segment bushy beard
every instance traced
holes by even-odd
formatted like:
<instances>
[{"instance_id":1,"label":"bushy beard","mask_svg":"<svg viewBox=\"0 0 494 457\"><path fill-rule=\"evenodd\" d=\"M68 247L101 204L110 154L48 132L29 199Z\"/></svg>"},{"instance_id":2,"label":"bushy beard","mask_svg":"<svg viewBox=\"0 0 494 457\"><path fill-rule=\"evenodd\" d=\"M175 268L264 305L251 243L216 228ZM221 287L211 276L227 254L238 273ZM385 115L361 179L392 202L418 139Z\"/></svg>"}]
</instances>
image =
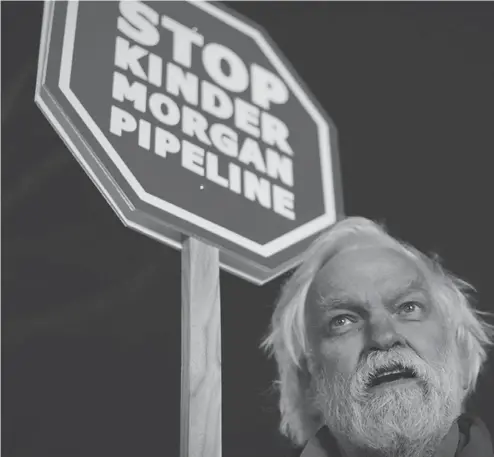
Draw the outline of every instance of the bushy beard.
<instances>
[{"instance_id":1,"label":"bushy beard","mask_svg":"<svg viewBox=\"0 0 494 457\"><path fill-rule=\"evenodd\" d=\"M410 457L433 455L433 450L448 431L455 419L460 415L463 395L458 374L458 364L450 353L439 366L431 366L411 352L393 351L372 353L358 368L354 376L349 379L341 375L331 377L322 369L314 381L315 404L324 417L326 423L332 432L349 443L356 449L366 450L371 455L377 451L379 456ZM377 368L388 366L393 363L399 363L404 366L413 368L417 376L410 384L385 387L375 390L369 389L370 376Z\"/></svg>"}]
</instances>

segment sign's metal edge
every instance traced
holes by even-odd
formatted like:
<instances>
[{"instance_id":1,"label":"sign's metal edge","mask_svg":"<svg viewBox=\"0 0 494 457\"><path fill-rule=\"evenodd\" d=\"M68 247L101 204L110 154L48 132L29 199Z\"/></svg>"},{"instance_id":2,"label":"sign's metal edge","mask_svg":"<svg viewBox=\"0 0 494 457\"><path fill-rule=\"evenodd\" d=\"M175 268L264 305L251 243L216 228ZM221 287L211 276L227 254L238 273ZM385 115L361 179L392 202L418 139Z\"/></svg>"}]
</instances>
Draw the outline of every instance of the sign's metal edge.
<instances>
[{"instance_id":1,"label":"sign's metal edge","mask_svg":"<svg viewBox=\"0 0 494 457\"><path fill-rule=\"evenodd\" d=\"M64 112L48 89L42 85L45 80L48 62L48 56L55 9L55 2L51 0L45 0L43 18L35 97L35 101L81 166L102 194L124 225L181 251L182 243L173 238L169 238L139 224L134 218L130 219L116 202L111 194L88 165L86 159L74 143L70 133L75 136L97 164L106 178L110 178L112 186L126 202L127 209L133 214L136 210L125 195L120 187L114 180L75 127L70 119ZM226 271L258 285L262 285L294 268L300 261L300 255L289 260L276 268L272 269L246 259L230 250L220 247L220 260L222 251L227 258L235 263L240 263L245 266L250 265L255 271L269 274L264 279L260 279L244 272L221 261L221 267ZM62 129L58 118L48 106L48 102L44 99L43 92L48 97L56 112L63 117L72 132L67 133ZM181 231L170 228L169 233L176 233L179 238ZM304 239L318 235L314 233ZM214 244L207 240L208 244ZM322 114L326 114L323 109Z\"/></svg>"},{"instance_id":2,"label":"sign's metal edge","mask_svg":"<svg viewBox=\"0 0 494 457\"><path fill-rule=\"evenodd\" d=\"M76 137L82 144L90 156L96 163L131 211L135 209L134 205L130 201L121 189L79 132L68 115L64 111L55 98L44 84L46 76L48 62L49 46L51 41L53 21L55 10L55 1L51 0L45 0L43 14L37 77L35 93L35 102L58 134L64 142L67 147L82 168L91 179L98 189L108 202L107 189L102 185L97 185L101 182L91 174L88 170L94 171L87 164L87 162L74 143L72 138L68 138L59 132L66 132L61 126L61 118L66 122L70 130L70 134ZM117 208L123 212L119 206L111 199L110 205L125 224ZM53 109L60 117L60 120L53 112ZM47 105L52 104L52 109Z\"/></svg>"},{"instance_id":3,"label":"sign's metal edge","mask_svg":"<svg viewBox=\"0 0 494 457\"><path fill-rule=\"evenodd\" d=\"M40 95L41 87L44 81L46 73L46 69L48 58L49 46L51 35L52 25L54 13L54 2L49 0L45 0L43 6L42 24L40 38L40 44L38 58L38 68L35 89L35 102L38 106L38 98Z\"/></svg>"},{"instance_id":4,"label":"sign's metal edge","mask_svg":"<svg viewBox=\"0 0 494 457\"><path fill-rule=\"evenodd\" d=\"M265 258L271 257L294 245L294 238L296 243L302 242L308 238L316 235L335 222L335 211L327 212L327 204L319 216L264 244L260 244L197 215L150 194L141 186L130 170L123 163L115 164L118 170L125 178L132 189L142 201L153 206L157 206L177 218L182 219L204 231L215 233L221 232L224 239L252 253ZM114 162L118 155L103 133L71 89L67 78L70 78L70 69L66 69L64 78L60 78L60 87L65 96L91 132ZM75 19L73 15L77 15L77 8L78 0L74 0L69 5L72 23ZM330 174L331 161L328 156L324 161L326 165L324 169L324 176ZM328 186L323 183L323 193L326 200ZM330 149L330 140L329 135L324 135ZM289 76L294 85L298 84L294 77ZM328 125L324 122L324 132L328 131ZM308 96L303 94L305 99L312 103ZM277 61L287 60L278 56ZM71 42L67 42L67 46L72 47ZM67 52L64 42L64 48L63 52ZM335 207L332 200L331 208ZM322 115L317 113L323 120ZM289 73L285 68L285 73ZM163 204L167 208L162 208ZM186 217L183 213L187 213Z\"/></svg>"},{"instance_id":5,"label":"sign's metal edge","mask_svg":"<svg viewBox=\"0 0 494 457\"><path fill-rule=\"evenodd\" d=\"M181 240L183 236L194 237L210 245L219 249L221 268L227 272L243 278L257 285L262 285L286 273L298 265L301 261L302 253L286 261L274 268L269 268L245 258L231 250L187 230L177 231L171 225L158 221L161 226L167 227L168 231L174 234L175 238L173 239L175 248L181 251ZM171 244L163 241L166 238L158 232L147 227L144 231L142 223L135 220L142 216L147 219L154 219L144 212L138 209L133 214L133 219L134 225L128 225L131 229L143 233L164 244ZM259 274L256 276L245 272L246 267L249 271ZM239 268L234 266L239 264ZM262 274L262 279L258 276ZM238 269L243 268L244 270Z\"/></svg>"}]
</instances>

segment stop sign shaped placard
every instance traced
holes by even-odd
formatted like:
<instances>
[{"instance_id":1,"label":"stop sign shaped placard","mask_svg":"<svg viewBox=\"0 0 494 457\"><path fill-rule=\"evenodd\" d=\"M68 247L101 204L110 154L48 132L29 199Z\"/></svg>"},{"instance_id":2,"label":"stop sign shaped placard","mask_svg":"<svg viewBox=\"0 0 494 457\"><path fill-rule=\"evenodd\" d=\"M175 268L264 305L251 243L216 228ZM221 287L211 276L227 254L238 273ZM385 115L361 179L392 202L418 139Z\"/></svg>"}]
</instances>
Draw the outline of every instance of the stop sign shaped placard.
<instances>
[{"instance_id":1,"label":"stop sign shaped placard","mask_svg":"<svg viewBox=\"0 0 494 457\"><path fill-rule=\"evenodd\" d=\"M259 26L223 7L205 2L48 2L45 9L36 97L37 103L121 219L124 224L179 249L182 235L193 236L219 248L222 268L260 285L295 266L301 253L320 232L335 222L342 209L335 130L330 120L267 34Z\"/></svg>"}]
</instances>

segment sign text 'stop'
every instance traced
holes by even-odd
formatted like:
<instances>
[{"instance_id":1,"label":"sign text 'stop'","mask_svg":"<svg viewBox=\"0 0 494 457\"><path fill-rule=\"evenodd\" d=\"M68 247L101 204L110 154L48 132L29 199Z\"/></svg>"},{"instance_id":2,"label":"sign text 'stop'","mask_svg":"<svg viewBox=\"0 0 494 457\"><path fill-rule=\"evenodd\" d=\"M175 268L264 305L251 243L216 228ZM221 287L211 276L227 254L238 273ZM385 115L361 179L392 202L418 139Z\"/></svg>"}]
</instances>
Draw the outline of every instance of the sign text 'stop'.
<instances>
[{"instance_id":1,"label":"sign text 'stop'","mask_svg":"<svg viewBox=\"0 0 494 457\"><path fill-rule=\"evenodd\" d=\"M75 2L64 5L47 5L44 22L42 54L37 100L41 107L125 224L175 247L180 247L180 233L199 237L221 248L220 262L225 269L257 283L262 283L294 266L299 255L321 230L333 223L341 209L337 156L332 124L278 50L262 30L248 20L217 6L203 2Z\"/></svg>"}]
</instances>

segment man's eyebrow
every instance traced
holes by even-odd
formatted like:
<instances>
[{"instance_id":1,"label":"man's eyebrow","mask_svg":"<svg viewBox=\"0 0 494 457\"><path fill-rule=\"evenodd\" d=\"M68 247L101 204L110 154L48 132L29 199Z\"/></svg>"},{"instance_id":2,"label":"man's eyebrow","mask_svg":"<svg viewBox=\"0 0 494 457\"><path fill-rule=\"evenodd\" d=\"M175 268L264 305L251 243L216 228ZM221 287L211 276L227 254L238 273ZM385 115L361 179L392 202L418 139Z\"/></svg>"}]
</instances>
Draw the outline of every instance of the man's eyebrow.
<instances>
[{"instance_id":1,"label":"man's eyebrow","mask_svg":"<svg viewBox=\"0 0 494 457\"><path fill-rule=\"evenodd\" d=\"M356 306L357 299L349 295L340 291L335 290L326 295L319 295L317 302L319 305L324 307L328 309L339 308L352 306Z\"/></svg>"},{"instance_id":2,"label":"man's eyebrow","mask_svg":"<svg viewBox=\"0 0 494 457\"><path fill-rule=\"evenodd\" d=\"M359 301L354 299L349 298L337 298L327 297L321 304L321 311L323 316L330 315L336 312L346 311L350 311L354 313L362 315L363 314L368 315L370 307L368 303Z\"/></svg>"},{"instance_id":3,"label":"man's eyebrow","mask_svg":"<svg viewBox=\"0 0 494 457\"><path fill-rule=\"evenodd\" d=\"M427 289L424 278L419 277L414 277L397 290L397 291L392 297L393 300L396 300L411 293L418 292L423 293L427 293Z\"/></svg>"},{"instance_id":4,"label":"man's eyebrow","mask_svg":"<svg viewBox=\"0 0 494 457\"><path fill-rule=\"evenodd\" d=\"M342 308L360 308L365 307L366 303L360 303L359 299L350 295L348 292L337 289L333 289L326 295L319 294L318 296L317 303L328 310ZM427 294L427 290L424 279L419 277L414 277L400 287L393 293L388 295L388 300L395 301L412 293L417 292Z\"/></svg>"}]
</instances>

